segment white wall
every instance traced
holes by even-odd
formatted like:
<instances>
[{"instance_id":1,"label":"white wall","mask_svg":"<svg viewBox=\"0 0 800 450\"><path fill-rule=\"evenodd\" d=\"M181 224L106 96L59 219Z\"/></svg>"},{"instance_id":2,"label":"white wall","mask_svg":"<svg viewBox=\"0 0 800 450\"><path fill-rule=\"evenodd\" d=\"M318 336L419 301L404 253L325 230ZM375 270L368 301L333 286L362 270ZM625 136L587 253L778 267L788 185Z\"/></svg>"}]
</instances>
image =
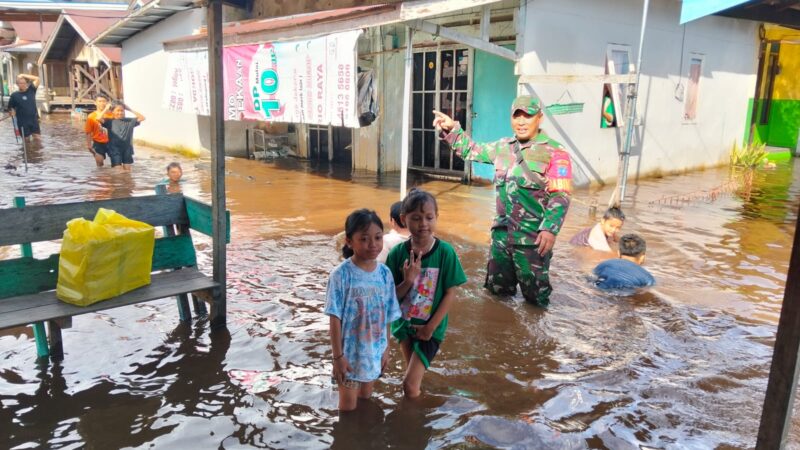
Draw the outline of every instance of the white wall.
<instances>
[{"instance_id":1,"label":"white wall","mask_svg":"<svg viewBox=\"0 0 800 450\"><path fill-rule=\"evenodd\" d=\"M672 172L726 163L733 140L741 142L746 125L748 101L754 91L757 60L757 22L717 17L706 17L687 24L682 49L683 27L679 25L680 2L672 0L653 0L650 4L643 56L638 111L644 125L644 135L634 141L629 174L630 178L656 171ZM642 0L535 0L527 3L524 49L526 53L518 67L521 75L553 74L572 75L584 74L599 75L604 73L607 44L628 44L631 48L631 62L636 63L643 4ZM584 102L584 113L549 117L543 125L546 132L570 148L576 168L576 181L580 184L616 179L618 161L617 150L624 137L621 129L603 129L599 128L602 91L602 83L538 83L519 86L520 93L534 93L547 104L555 102L567 91L576 102ZM674 96L679 80L686 87L690 56L693 52L705 55L699 91L697 120L690 124L683 120L684 104Z\"/></svg>"},{"instance_id":2,"label":"white wall","mask_svg":"<svg viewBox=\"0 0 800 450\"><path fill-rule=\"evenodd\" d=\"M123 82L126 103L146 116L146 120L136 129L135 138L153 144L167 146L181 146L197 150L208 150L210 146L210 120L208 116L198 116L170 111L162 107L162 102L168 55L164 50L162 43L167 40L188 35L204 23L205 9L195 9L178 13L123 42L122 48ZM244 122L225 122L225 137L226 153L244 153L245 143L245 129L249 126Z\"/></svg>"}]
</instances>

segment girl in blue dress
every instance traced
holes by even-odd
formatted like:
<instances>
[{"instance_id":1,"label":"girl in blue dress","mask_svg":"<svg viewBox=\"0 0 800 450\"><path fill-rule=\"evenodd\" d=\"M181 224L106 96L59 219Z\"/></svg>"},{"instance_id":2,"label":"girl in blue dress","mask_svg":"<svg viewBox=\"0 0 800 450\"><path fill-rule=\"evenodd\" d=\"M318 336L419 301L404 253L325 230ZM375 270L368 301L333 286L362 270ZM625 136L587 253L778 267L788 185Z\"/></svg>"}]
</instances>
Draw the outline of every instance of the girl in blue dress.
<instances>
[{"instance_id":1,"label":"girl in blue dress","mask_svg":"<svg viewBox=\"0 0 800 450\"><path fill-rule=\"evenodd\" d=\"M325 312L329 317L333 364L333 378L339 389L339 411L355 410L359 398L369 398L373 390L374 381L380 376L388 363L389 351L388 340L391 332L390 324L401 316L392 273L383 263L378 262L377 258L383 247L383 224L375 211L360 209L348 215L345 225L346 242L343 252L346 259L331 272L327 288Z\"/></svg>"}]
</instances>

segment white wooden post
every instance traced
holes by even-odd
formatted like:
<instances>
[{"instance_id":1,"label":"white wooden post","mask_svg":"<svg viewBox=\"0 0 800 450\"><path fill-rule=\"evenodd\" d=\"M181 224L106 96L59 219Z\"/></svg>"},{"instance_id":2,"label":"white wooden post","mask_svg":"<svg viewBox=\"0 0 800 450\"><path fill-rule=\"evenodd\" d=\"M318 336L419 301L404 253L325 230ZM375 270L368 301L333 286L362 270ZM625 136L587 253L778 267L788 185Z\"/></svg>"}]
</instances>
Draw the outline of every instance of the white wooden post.
<instances>
[{"instance_id":1,"label":"white wooden post","mask_svg":"<svg viewBox=\"0 0 800 450\"><path fill-rule=\"evenodd\" d=\"M407 191L407 182L409 159L410 119L410 109L412 80L413 58L412 39L413 41L413 31L410 27L406 26L406 50L403 97L403 119L401 149L401 169L400 200L404 199Z\"/></svg>"}]
</instances>

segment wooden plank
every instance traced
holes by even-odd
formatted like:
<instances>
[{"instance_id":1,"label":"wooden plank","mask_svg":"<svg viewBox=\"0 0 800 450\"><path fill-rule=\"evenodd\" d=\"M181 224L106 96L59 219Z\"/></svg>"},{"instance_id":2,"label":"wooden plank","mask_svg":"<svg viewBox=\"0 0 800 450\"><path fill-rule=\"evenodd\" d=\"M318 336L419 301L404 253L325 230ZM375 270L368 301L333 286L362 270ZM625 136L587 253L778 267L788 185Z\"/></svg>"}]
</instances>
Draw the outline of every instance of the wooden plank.
<instances>
[{"instance_id":1,"label":"wooden plank","mask_svg":"<svg viewBox=\"0 0 800 450\"><path fill-rule=\"evenodd\" d=\"M636 73L616 75L606 74L581 74L565 75L549 74L527 75L520 76L519 81L520 84L559 84L582 83L590 83L609 84L613 83L622 84L634 84L636 81Z\"/></svg>"},{"instance_id":2,"label":"wooden plank","mask_svg":"<svg viewBox=\"0 0 800 450\"><path fill-rule=\"evenodd\" d=\"M37 259L30 257L26 257L10 260L0 261L0 299L41 292L51 290L56 288L58 276L59 254L54 254L45 259ZM190 234L156 239L153 258L152 270L156 271L186 267L193 267L197 265L196 254Z\"/></svg>"},{"instance_id":3,"label":"wooden plank","mask_svg":"<svg viewBox=\"0 0 800 450\"><path fill-rule=\"evenodd\" d=\"M185 196L186 210L190 227L195 230L202 233L213 237L213 221L212 208L208 205ZM230 212L226 210L226 243L230 243Z\"/></svg>"},{"instance_id":4,"label":"wooden plank","mask_svg":"<svg viewBox=\"0 0 800 450\"><path fill-rule=\"evenodd\" d=\"M0 299L50 290L55 288L58 275L58 254L54 254L46 259L38 259L31 257L24 257L11 260L0 261Z\"/></svg>"},{"instance_id":5,"label":"wooden plank","mask_svg":"<svg viewBox=\"0 0 800 450\"><path fill-rule=\"evenodd\" d=\"M42 307L51 304L56 297L54 291L48 291L46 292L23 295L5 299L0 304L0 315L29 309ZM164 278L163 274L168 273L181 272L181 275L175 275L181 279L189 279L207 277L195 268L187 268L179 271L158 273L151 276L151 286L160 282L164 282ZM180 291L175 294L182 293L187 291ZM108 300L100 303L104 303L111 300ZM144 289L146 286L138 289ZM131 292L124 294L122 295L127 295ZM76 307L81 309L84 307Z\"/></svg>"},{"instance_id":6,"label":"wooden plank","mask_svg":"<svg viewBox=\"0 0 800 450\"><path fill-rule=\"evenodd\" d=\"M800 297L800 232L795 232L792 250L782 306L775 341L772 360L756 445L756 450L783 449L791 427L791 420L798 374L798 358L800 354ZM800 229L800 216L798 216L795 230Z\"/></svg>"},{"instance_id":7,"label":"wooden plank","mask_svg":"<svg viewBox=\"0 0 800 450\"><path fill-rule=\"evenodd\" d=\"M61 239L67 222L73 218L82 217L92 220L99 208L111 209L132 219L158 226L189 223L182 195L173 193L172 195L135 197L87 202L66 203L47 205L29 205L22 209L0 209L0 246Z\"/></svg>"},{"instance_id":8,"label":"wooden plank","mask_svg":"<svg viewBox=\"0 0 800 450\"><path fill-rule=\"evenodd\" d=\"M216 288L219 285L210 278L193 268L188 268L175 271L158 273L153 275L151 284L129 292L115 298L103 301L84 307L77 306L65 303L57 299L54 291L11 298L0 303L0 329L8 328L27 324L32 322L49 320L100 311L143 302L170 297L183 293Z\"/></svg>"},{"instance_id":9,"label":"wooden plank","mask_svg":"<svg viewBox=\"0 0 800 450\"><path fill-rule=\"evenodd\" d=\"M155 242L152 271L154 271L180 268L185 267L193 267L197 265L196 254L190 234L159 238Z\"/></svg>"},{"instance_id":10,"label":"wooden plank","mask_svg":"<svg viewBox=\"0 0 800 450\"><path fill-rule=\"evenodd\" d=\"M516 52L495 44L490 43L458 31L456 31L429 21L421 20L408 21L408 25L416 29L430 34L434 36L440 36L446 39L467 45L509 60L516 62L517 58Z\"/></svg>"}]
</instances>

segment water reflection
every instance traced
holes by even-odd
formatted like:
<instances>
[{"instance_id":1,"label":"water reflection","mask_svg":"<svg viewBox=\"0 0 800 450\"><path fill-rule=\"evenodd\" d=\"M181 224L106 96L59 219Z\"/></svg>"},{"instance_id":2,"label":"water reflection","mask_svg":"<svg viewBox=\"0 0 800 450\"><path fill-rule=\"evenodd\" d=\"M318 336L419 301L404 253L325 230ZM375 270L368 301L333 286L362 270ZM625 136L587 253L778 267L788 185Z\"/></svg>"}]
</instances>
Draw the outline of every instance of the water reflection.
<instances>
[{"instance_id":1,"label":"water reflection","mask_svg":"<svg viewBox=\"0 0 800 450\"><path fill-rule=\"evenodd\" d=\"M520 297L497 299L482 289L494 196L490 188L416 179L437 196L440 206L439 231L458 251L469 279L453 307L447 338L425 382L426 392L421 402L405 402L401 394L402 364L397 347L386 377L376 386L376 396L353 415L340 417L336 411L336 394L329 382L330 354L326 320L322 312L327 274L340 260L332 242L349 210L369 206L384 215L396 197L397 177L379 177L292 160L269 163L228 159L227 196L232 215L232 241L229 247L229 335L210 335L205 321L180 326L174 300L169 299L78 317L64 335L66 360L43 371L36 367L33 341L29 333L0 334L0 419L10 431L0 434L0 447L115 447L416 448L750 448L754 443L797 214L800 182L795 160L755 175L747 193L724 169L638 182L623 231L641 233L648 241L647 267L659 281L654 290L624 298L597 292L587 281L587 275L604 256L566 245L567 237L596 222L595 206L605 204L611 188L577 192L551 267L555 291L548 311L527 305ZM24 195L30 204L150 195L169 161L178 160L184 168L184 193L209 201L209 163L139 147L132 175L95 167L78 128L68 120L50 118L44 121L41 157L25 171L0 170L1 203L6 208L14 195ZM22 164L12 136L0 122L0 166ZM210 270L210 240L194 235L200 268ZM39 256L56 251L54 244L36 244L33 251ZM789 445L798 448L800 437L793 429ZM14 255L17 250L2 248L0 255Z\"/></svg>"}]
</instances>

